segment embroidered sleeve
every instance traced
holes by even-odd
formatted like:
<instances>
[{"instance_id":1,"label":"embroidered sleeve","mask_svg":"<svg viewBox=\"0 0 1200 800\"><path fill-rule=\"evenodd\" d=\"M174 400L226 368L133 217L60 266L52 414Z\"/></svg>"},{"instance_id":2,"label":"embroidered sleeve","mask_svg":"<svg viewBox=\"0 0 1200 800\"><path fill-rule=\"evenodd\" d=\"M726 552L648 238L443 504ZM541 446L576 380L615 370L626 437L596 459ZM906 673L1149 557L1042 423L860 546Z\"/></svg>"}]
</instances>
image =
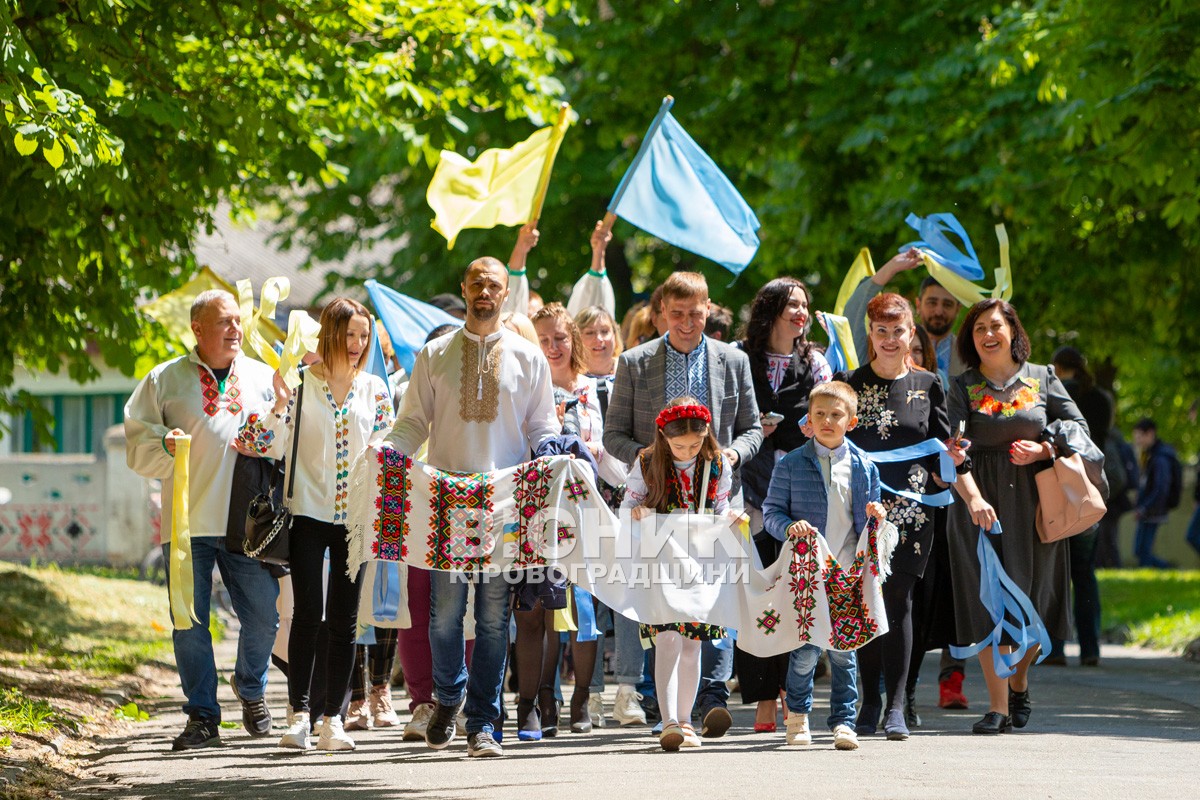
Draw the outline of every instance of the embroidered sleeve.
<instances>
[{"instance_id":1,"label":"embroidered sleeve","mask_svg":"<svg viewBox=\"0 0 1200 800\"><path fill-rule=\"evenodd\" d=\"M391 429L395 420L392 399L382 382L376 382L374 386L374 420L371 439L371 444L381 441Z\"/></svg>"},{"instance_id":2,"label":"embroidered sleeve","mask_svg":"<svg viewBox=\"0 0 1200 800\"><path fill-rule=\"evenodd\" d=\"M810 352L810 361L811 373L814 384L819 384L832 380L832 372L829 364L824 355L814 350Z\"/></svg>"},{"instance_id":3,"label":"embroidered sleeve","mask_svg":"<svg viewBox=\"0 0 1200 800\"><path fill-rule=\"evenodd\" d=\"M729 498L731 493L732 475L732 470L727 459L720 458L721 465L717 483L717 488L712 507L712 513L717 514L721 514L728 510L729 506Z\"/></svg>"},{"instance_id":4,"label":"embroidered sleeve","mask_svg":"<svg viewBox=\"0 0 1200 800\"><path fill-rule=\"evenodd\" d=\"M626 482L626 491L620 508L634 508L643 504L648 495L648 489L642 472L641 459L637 458L629 472Z\"/></svg>"},{"instance_id":5,"label":"embroidered sleeve","mask_svg":"<svg viewBox=\"0 0 1200 800\"><path fill-rule=\"evenodd\" d=\"M290 438L297 391L293 391L284 412L280 415L274 414L274 400L270 401L257 410L249 414L246 421L239 430L236 440L252 451L262 456L277 459L283 457Z\"/></svg>"}]
</instances>

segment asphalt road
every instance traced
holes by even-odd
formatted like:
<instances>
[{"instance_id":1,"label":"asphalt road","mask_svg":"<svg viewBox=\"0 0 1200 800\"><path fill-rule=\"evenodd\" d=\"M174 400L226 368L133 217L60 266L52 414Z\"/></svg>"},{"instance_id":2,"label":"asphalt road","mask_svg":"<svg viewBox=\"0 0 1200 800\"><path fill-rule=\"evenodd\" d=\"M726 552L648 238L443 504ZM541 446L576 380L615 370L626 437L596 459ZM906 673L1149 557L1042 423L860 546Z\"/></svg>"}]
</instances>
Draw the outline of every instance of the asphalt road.
<instances>
[{"instance_id":1,"label":"asphalt road","mask_svg":"<svg viewBox=\"0 0 1200 800\"><path fill-rule=\"evenodd\" d=\"M936 684L922 683L919 699L924 724L908 742L887 742L882 736L865 737L858 752L835 752L829 734L819 735L809 749L784 748L783 733L754 734L752 706L732 706L736 725L722 740L706 740L699 750L663 753L645 728L605 728L588 735L568 734L538 743L507 743L503 759L468 759L462 737L439 753L420 743L403 743L397 729L356 733L358 748L352 753L286 752L276 747L283 721L269 739L251 739L241 730L226 730L221 748L170 754L170 740L184 725L177 698L164 698L152 720L139 726L136 735L104 742L90 769L94 777L71 796L137 798L372 798L497 798L587 800L608 798L831 797L939 798L999 795L1008 798L1196 797L1200 771L1200 666L1163 653L1105 646L1100 667L1037 667L1032 680L1033 717L1027 729L999 737L973 736L969 727L983 712L983 689L976 665L969 671L966 692L979 708L953 712L936 709ZM283 677L273 671L272 708L282 718L284 703ZM227 719L240 721L240 710L225 685L221 691ZM828 681L819 682L815 719L825 719ZM224 668L232 665L232 647L226 641L218 654ZM929 654L923 673L936 676L936 654Z\"/></svg>"}]
</instances>

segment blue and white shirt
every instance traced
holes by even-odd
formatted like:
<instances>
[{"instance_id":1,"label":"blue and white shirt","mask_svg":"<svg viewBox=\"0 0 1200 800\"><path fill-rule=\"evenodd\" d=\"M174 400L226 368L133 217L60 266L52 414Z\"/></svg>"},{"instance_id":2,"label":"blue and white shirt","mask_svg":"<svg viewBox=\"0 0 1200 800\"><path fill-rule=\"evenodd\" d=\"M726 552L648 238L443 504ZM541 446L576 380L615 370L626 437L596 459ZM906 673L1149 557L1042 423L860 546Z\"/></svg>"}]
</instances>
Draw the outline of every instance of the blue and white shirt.
<instances>
[{"instance_id":1,"label":"blue and white shirt","mask_svg":"<svg viewBox=\"0 0 1200 800\"><path fill-rule=\"evenodd\" d=\"M663 337L666 355L665 392L664 403L685 395L693 397L705 406L709 406L709 388L706 337L701 337L700 343L692 352L685 354L677 350L671 345L668 334Z\"/></svg>"}]
</instances>

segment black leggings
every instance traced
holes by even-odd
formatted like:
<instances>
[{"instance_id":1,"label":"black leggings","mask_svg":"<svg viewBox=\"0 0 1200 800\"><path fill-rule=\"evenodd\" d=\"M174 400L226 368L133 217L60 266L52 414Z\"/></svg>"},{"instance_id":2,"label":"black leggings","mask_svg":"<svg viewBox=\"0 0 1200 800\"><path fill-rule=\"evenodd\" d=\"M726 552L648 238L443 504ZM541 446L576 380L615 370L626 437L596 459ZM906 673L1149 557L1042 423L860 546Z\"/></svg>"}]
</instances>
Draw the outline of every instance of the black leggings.
<instances>
[{"instance_id":1,"label":"black leggings","mask_svg":"<svg viewBox=\"0 0 1200 800\"><path fill-rule=\"evenodd\" d=\"M398 629L374 627L376 645L360 645L356 647L356 654L352 672L351 693L351 701L364 701L369 688L390 685L397 651Z\"/></svg>"},{"instance_id":2,"label":"black leggings","mask_svg":"<svg viewBox=\"0 0 1200 800\"><path fill-rule=\"evenodd\" d=\"M346 575L348 553L345 526L298 516L293 519L289 545L294 599L294 610L288 649L289 672L288 677L289 702L294 711L309 711L309 690L317 654L317 640L324 609L328 636L325 701L319 715L332 717L340 715L349 684L355 653L355 639L358 602L358 584ZM330 555L327 597L323 605L324 555L327 547Z\"/></svg>"},{"instance_id":3,"label":"black leggings","mask_svg":"<svg viewBox=\"0 0 1200 800\"><path fill-rule=\"evenodd\" d=\"M894 573L883 583L882 592L889 629L888 633L873 640L858 650L858 661L863 689L862 707L903 711L905 697L904 693L913 647L913 627L912 622L913 590L918 577L904 573ZM880 686L881 675L886 690L887 706L881 702Z\"/></svg>"}]
</instances>

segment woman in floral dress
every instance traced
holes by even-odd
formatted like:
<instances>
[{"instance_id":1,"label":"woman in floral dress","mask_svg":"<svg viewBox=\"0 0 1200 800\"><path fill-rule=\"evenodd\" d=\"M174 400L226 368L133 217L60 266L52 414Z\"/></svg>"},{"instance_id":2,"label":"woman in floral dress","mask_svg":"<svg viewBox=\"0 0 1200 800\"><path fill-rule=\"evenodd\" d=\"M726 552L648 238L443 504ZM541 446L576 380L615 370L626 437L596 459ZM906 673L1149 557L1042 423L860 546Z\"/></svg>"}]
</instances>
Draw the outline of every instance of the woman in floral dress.
<instances>
[{"instance_id":1,"label":"woman in floral dress","mask_svg":"<svg viewBox=\"0 0 1200 800\"><path fill-rule=\"evenodd\" d=\"M896 490L919 495L937 493L946 487L937 485L938 458L930 456L911 461L879 464L883 499L888 519L897 527L900 541L892 556L892 574L882 586L889 631L858 651L863 688L863 698L856 729L859 734L874 734L883 712L883 728L889 740L906 740L910 734L904 719L904 692L913 644L913 588L922 575L931 552L934 532L934 510L916 499L897 494ZM845 379L858 393L858 424L847 436L867 453L886 451L921 443L931 438L946 440L950 434L944 391L937 374L912 364L909 350L916 334L911 306L904 298L889 292L874 297L868 306L870 361ZM886 705L881 701L880 676L886 689Z\"/></svg>"}]
</instances>

